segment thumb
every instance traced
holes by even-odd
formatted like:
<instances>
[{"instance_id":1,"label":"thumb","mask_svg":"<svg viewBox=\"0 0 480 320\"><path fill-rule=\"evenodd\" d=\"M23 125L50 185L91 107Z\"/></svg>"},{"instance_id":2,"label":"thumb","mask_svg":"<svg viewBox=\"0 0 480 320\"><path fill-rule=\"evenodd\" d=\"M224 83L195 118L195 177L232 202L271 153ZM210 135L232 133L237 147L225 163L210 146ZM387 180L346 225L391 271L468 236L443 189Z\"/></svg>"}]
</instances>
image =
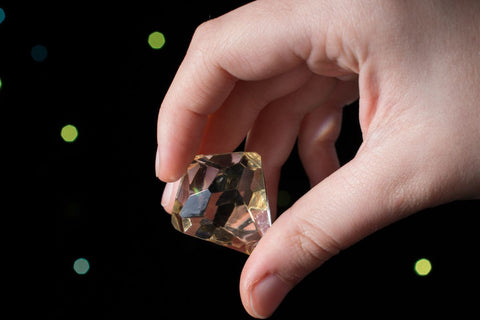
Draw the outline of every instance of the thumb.
<instances>
[{"instance_id":1,"label":"thumb","mask_svg":"<svg viewBox=\"0 0 480 320\"><path fill-rule=\"evenodd\" d=\"M308 274L338 252L378 229L418 209L418 202L404 190L413 184L405 171L399 171L396 178L392 170L396 165L395 157L382 157L382 161L378 161L376 152L368 155L358 153L356 158L335 172L313 188L278 218L261 240L245 264L240 281L240 293L245 309L254 317L264 318L271 315L289 291ZM389 163L382 167L381 163Z\"/></svg>"}]
</instances>

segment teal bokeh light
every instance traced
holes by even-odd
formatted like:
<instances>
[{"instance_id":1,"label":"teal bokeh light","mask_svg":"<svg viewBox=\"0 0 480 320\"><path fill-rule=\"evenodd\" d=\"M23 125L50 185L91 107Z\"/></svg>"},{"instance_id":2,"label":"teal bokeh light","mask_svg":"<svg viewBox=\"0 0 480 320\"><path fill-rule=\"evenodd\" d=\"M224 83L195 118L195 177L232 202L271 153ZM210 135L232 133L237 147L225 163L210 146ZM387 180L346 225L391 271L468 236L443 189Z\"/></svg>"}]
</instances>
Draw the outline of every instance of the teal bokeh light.
<instances>
[{"instance_id":1,"label":"teal bokeh light","mask_svg":"<svg viewBox=\"0 0 480 320\"><path fill-rule=\"evenodd\" d=\"M42 62L46 59L48 54L47 50L45 46L40 44L32 47L31 51L31 55L33 59L37 62Z\"/></svg>"},{"instance_id":2,"label":"teal bokeh light","mask_svg":"<svg viewBox=\"0 0 480 320\"><path fill-rule=\"evenodd\" d=\"M0 9L0 25L5 19L5 13L3 9L1 7Z\"/></svg>"},{"instance_id":3,"label":"teal bokeh light","mask_svg":"<svg viewBox=\"0 0 480 320\"><path fill-rule=\"evenodd\" d=\"M73 267L74 271L78 274L80 275L84 275L85 274L89 271L90 267L88 260L84 258L79 258L74 262Z\"/></svg>"}]
</instances>

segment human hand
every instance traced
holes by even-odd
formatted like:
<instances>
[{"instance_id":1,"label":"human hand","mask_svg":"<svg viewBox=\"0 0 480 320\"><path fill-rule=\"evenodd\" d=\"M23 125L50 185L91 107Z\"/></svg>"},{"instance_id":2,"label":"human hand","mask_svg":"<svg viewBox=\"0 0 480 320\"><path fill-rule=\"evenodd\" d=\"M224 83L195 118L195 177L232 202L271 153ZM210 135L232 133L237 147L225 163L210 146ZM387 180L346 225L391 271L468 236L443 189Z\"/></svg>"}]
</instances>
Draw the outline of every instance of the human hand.
<instances>
[{"instance_id":1,"label":"human hand","mask_svg":"<svg viewBox=\"0 0 480 320\"><path fill-rule=\"evenodd\" d=\"M313 188L278 218L249 257L241 276L240 289L243 304L250 314L257 317L269 316L292 287L333 255L378 229L424 208L461 198L480 197L480 19L480 3L476 1L455 2L443 1L373 1L265 0L251 3L200 26L195 34L185 58L161 106L158 123L157 177L171 183L182 176L195 154L230 152L247 136L246 149L258 152L262 157L270 202L275 205L280 171L298 137L299 153ZM360 95L359 118L364 141L352 161L339 168L334 145L340 129L342 107Z\"/></svg>"}]
</instances>

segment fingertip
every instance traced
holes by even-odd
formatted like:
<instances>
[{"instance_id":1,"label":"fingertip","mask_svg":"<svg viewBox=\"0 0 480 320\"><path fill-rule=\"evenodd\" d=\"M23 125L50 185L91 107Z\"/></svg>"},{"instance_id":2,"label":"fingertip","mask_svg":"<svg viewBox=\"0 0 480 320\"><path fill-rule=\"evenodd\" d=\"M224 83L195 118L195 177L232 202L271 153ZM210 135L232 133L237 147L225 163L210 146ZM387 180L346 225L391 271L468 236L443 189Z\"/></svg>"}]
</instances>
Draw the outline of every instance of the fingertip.
<instances>
[{"instance_id":1,"label":"fingertip","mask_svg":"<svg viewBox=\"0 0 480 320\"><path fill-rule=\"evenodd\" d=\"M175 173L171 170L160 168L158 169L156 169L156 177L160 180L166 183L172 183L180 179L183 175L183 173L177 174Z\"/></svg>"},{"instance_id":2,"label":"fingertip","mask_svg":"<svg viewBox=\"0 0 480 320\"><path fill-rule=\"evenodd\" d=\"M253 259L249 259L242 273L240 284L241 299L245 309L252 317L263 319L270 317L275 311L288 293L291 290L292 286L283 280L263 263L261 258L257 262L255 258Z\"/></svg>"},{"instance_id":3,"label":"fingertip","mask_svg":"<svg viewBox=\"0 0 480 320\"><path fill-rule=\"evenodd\" d=\"M171 183L175 182L180 179L183 175L184 174L172 174L169 172L163 172L166 171L161 169L156 173L157 178L163 182L167 183Z\"/></svg>"},{"instance_id":4,"label":"fingertip","mask_svg":"<svg viewBox=\"0 0 480 320\"><path fill-rule=\"evenodd\" d=\"M157 149L155 161L155 173L157 178L162 181L167 183L174 182L178 180L184 175L187 168L194 156L193 155L180 157L182 156L171 157L170 154L181 154L175 151L170 153L168 153L166 148L160 148L160 145ZM187 160L181 161L182 158Z\"/></svg>"},{"instance_id":5,"label":"fingertip","mask_svg":"<svg viewBox=\"0 0 480 320\"><path fill-rule=\"evenodd\" d=\"M170 182L165 185L162 197L161 204L166 212L171 214L173 209L174 204L178 188L180 183L180 179L174 182Z\"/></svg>"},{"instance_id":6,"label":"fingertip","mask_svg":"<svg viewBox=\"0 0 480 320\"><path fill-rule=\"evenodd\" d=\"M160 158L159 151L158 147L157 147L155 159L155 173L156 177L160 179L161 170L160 169Z\"/></svg>"},{"instance_id":7,"label":"fingertip","mask_svg":"<svg viewBox=\"0 0 480 320\"><path fill-rule=\"evenodd\" d=\"M250 291L250 306L252 313L252 315L258 318L263 319L270 317L280 304L290 290L290 287L275 274L267 274L266 276L256 283Z\"/></svg>"},{"instance_id":8,"label":"fingertip","mask_svg":"<svg viewBox=\"0 0 480 320\"><path fill-rule=\"evenodd\" d=\"M281 278L277 271L280 271L276 266L281 264L281 260L285 258L275 254L271 254L272 251L276 252L279 248L276 247L275 240L267 236L271 232L271 228L261 240L248 259L243 269L240 280L240 287L241 299L245 309L252 317L263 319L270 317L275 311L293 286L293 284L288 283Z\"/></svg>"}]
</instances>

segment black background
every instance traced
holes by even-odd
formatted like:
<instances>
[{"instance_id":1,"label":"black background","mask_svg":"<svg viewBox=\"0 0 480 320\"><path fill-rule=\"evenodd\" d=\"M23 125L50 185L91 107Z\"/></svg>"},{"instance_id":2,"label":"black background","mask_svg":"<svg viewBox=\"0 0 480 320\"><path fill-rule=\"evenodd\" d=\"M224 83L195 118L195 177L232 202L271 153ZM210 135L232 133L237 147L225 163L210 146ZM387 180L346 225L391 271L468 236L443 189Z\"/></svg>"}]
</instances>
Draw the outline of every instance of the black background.
<instances>
[{"instance_id":1,"label":"black background","mask_svg":"<svg viewBox=\"0 0 480 320\"><path fill-rule=\"evenodd\" d=\"M153 1L147 6L134 1L108 6L71 2L20 4L13 2L1 4L7 18L0 25L0 77L3 83L0 93L3 129L8 128L12 131L4 137L19 149L21 172L28 177L27 187L18 186L21 192L14 214L22 219L33 218L34 224L35 264L31 258L19 277L41 281L26 281L21 290L35 294L18 295L26 310L34 301L41 302L36 315L57 319L96 317L111 319L121 316L152 319L156 318L247 319L238 294L238 280L246 255L183 235L174 230L159 203L164 184L155 178L156 120L158 109L197 25L241 5L241 1ZM294 289L272 317L277 319L318 318L334 315L390 317L394 315L442 314L447 311L478 314L478 240L476 219L479 201L459 201L421 212L380 231L334 257ZM358 103L345 107L342 132L337 144L340 159L343 164L353 157L362 140L357 120ZM292 202L308 190L308 184L295 151L283 169L280 189L288 192ZM430 259L434 268L427 277L418 277L413 270L414 262L423 257ZM70 123L78 127L79 137L74 143L64 143L59 134L62 127ZM159 30L166 36L166 45L160 50L154 50L147 44L148 34ZM49 52L45 62L35 62L30 55L31 47L43 44ZM86 275L74 273L73 262L80 257L88 259L91 268Z\"/></svg>"}]
</instances>

